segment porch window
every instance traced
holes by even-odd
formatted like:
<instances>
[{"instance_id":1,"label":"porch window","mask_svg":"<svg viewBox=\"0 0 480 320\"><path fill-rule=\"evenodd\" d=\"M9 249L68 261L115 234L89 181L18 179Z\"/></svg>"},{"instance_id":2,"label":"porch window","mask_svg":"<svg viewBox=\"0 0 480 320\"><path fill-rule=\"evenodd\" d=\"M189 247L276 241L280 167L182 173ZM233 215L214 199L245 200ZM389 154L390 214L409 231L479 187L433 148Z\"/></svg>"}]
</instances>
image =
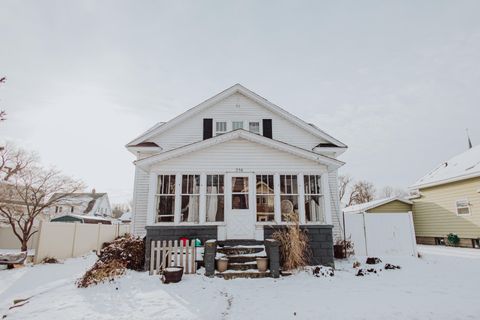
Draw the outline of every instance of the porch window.
<instances>
[{"instance_id":1,"label":"porch window","mask_svg":"<svg viewBox=\"0 0 480 320\"><path fill-rule=\"evenodd\" d=\"M321 188L321 175L304 175L305 204L305 213L307 222L324 222L323 205L323 196Z\"/></svg>"},{"instance_id":2,"label":"porch window","mask_svg":"<svg viewBox=\"0 0 480 320\"><path fill-rule=\"evenodd\" d=\"M260 126L259 122L249 122L249 131L253 133L259 134L260 132Z\"/></svg>"},{"instance_id":3,"label":"porch window","mask_svg":"<svg viewBox=\"0 0 480 320\"><path fill-rule=\"evenodd\" d=\"M206 222L219 222L224 221L224 175L207 175L206 202Z\"/></svg>"},{"instance_id":4,"label":"porch window","mask_svg":"<svg viewBox=\"0 0 480 320\"><path fill-rule=\"evenodd\" d=\"M159 175L158 178L156 198L157 222L174 222L175 200L175 175Z\"/></svg>"},{"instance_id":5,"label":"porch window","mask_svg":"<svg viewBox=\"0 0 480 320\"><path fill-rule=\"evenodd\" d=\"M232 209L249 209L249 200L248 195L249 191L248 182L248 177L232 177Z\"/></svg>"},{"instance_id":6,"label":"porch window","mask_svg":"<svg viewBox=\"0 0 480 320\"><path fill-rule=\"evenodd\" d=\"M256 175L256 198L257 220L259 222L263 221L265 222L274 220L274 175Z\"/></svg>"},{"instance_id":7,"label":"porch window","mask_svg":"<svg viewBox=\"0 0 480 320\"><path fill-rule=\"evenodd\" d=\"M180 222L190 222L199 223L199 209L200 187L200 175L182 175L181 211Z\"/></svg>"},{"instance_id":8,"label":"porch window","mask_svg":"<svg viewBox=\"0 0 480 320\"><path fill-rule=\"evenodd\" d=\"M298 184L297 175L280 175L280 184L281 216L282 214L281 221L287 221L289 215L296 215L298 220L298 200L299 196L298 191Z\"/></svg>"},{"instance_id":9,"label":"porch window","mask_svg":"<svg viewBox=\"0 0 480 320\"><path fill-rule=\"evenodd\" d=\"M216 122L216 135L220 135L226 133L227 129L227 122L222 121L220 122Z\"/></svg>"},{"instance_id":10,"label":"porch window","mask_svg":"<svg viewBox=\"0 0 480 320\"><path fill-rule=\"evenodd\" d=\"M243 121L233 121L232 124L232 130L241 129L243 129Z\"/></svg>"}]
</instances>

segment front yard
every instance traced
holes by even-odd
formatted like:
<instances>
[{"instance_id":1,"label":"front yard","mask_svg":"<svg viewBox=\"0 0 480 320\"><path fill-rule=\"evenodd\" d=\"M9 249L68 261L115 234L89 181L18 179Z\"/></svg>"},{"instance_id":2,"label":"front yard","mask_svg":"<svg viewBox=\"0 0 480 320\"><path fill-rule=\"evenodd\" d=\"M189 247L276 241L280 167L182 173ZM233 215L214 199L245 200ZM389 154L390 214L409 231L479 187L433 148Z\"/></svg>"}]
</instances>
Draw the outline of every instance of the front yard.
<instances>
[{"instance_id":1,"label":"front yard","mask_svg":"<svg viewBox=\"0 0 480 320\"><path fill-rule=\"evenodd\" d=\"M355 277L357 271L351 267L355 258L348 261L336 261L337 269L334 277L317 278L306 272L278 279L244 279L228 280L207 278L201 275L185 276L181 283L165 285L156 277L151 277L146 273L127 271L127 275L114 282L83 289L76 288L74 282L95 260L95 255L67 260L62 264L29 266L13 270L0 270L0 315L6 315L6 319L230 319L460 319L476 319L480 314L480 306L478 302L480 283L480 250L468 249L418 246L423 258L381 258L386 262L401 265L401 270L387 270L361 277ZM13 300L31 297L28 303L23 306L9 310ZM358 258L360 262L365 262L365 258Z\"/></svg>"}]
</instances>

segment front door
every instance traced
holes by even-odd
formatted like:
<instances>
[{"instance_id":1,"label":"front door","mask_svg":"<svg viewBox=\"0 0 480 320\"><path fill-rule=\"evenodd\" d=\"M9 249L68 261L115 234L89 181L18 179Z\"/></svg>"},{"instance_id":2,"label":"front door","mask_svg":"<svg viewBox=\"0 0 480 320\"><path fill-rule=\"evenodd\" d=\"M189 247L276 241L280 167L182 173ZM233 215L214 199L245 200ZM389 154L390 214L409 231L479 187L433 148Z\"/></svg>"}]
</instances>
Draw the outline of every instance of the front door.
<instances>
[{"instance_id":1,"label":"front door","mask_svg":"<svg viewBox=\"0 0 480 320\"><path fill-rule=\"evenodd\" d=\"M227 239L255 239L255 214L254 183L254 175L250 173L231 173L226 175L225 188L226 186L226 209Z\"/></svg>"}]
</instances>

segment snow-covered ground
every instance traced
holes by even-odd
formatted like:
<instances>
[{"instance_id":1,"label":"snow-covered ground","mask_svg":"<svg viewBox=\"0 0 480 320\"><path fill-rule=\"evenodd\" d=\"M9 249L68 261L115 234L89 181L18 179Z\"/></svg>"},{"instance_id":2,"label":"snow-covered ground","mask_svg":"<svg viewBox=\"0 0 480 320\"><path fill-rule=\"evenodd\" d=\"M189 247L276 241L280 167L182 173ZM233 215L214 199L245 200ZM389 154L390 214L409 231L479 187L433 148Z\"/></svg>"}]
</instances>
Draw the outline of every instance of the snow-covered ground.
<instances>
[{"instance_id":1,"label":"snow-covered ground","mask_svg":"<svg viewBox=\"0 0 480 320\"><path fill-rule=\"evenodd\" d=\"M337 270L334 277L316 278L306 272L278 279L239 279L233 280L213 279L198 275L185 276L181 283L165 285L156 277L152 277L145 273L132 272L112 283L108 283L85 289L76 289L74 282L95 260L94 256L67 260L64 264L27 266L21 269L0 271L0 315L6 314L8 319L145 319L153 318L158 319L408 319L478 319L480 315L479 293L480 283L480 250L418 246L423 258L391 258L381 257L383 261L401 265L401 270L388 270L362 277L355 277L356 270L352 268L353 259L343 262L337 261ZM8 310L14 299L30 297L30 302L21 307ZM366 258L358 258L362 263Z\"/></svg>"}]
</instances>

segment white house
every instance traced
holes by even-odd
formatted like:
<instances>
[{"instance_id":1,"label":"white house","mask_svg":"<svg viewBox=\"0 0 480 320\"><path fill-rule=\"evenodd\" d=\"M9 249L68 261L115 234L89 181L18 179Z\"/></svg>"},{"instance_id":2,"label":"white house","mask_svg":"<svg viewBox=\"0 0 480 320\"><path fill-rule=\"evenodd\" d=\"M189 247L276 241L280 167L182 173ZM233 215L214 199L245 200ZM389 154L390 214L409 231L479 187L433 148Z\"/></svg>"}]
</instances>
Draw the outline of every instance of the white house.
<instances>
[{"instance_id":1,"label":"white house","mask_svg":"<svg viewBox=\"0 0 480 320\"><path fill-rule=\"evenodd\" d=\"M94 188L91 193L75 193L65 197L54 206L50 207L48 210L48 215L52 218L57 218L57 217L69 214L73 215L94 216L108 218L112 218L112 210L107 193L97 193ZM52 197L58 197L62 194L53 194Z\"/></svg>"},{"instance_id":2,"label":"white house","mask_svg":"<svg viewBox=\"0 0 480 320\"><path fill-rule=\"evenodd\" d=\"M297 214L302 227L308 230L313 240L313 256L331 255L331 246L334 239L341 237L339 216L340 212L337 185L337 171L344 163L336 158L348 148L344 144L313 125L302 120L239 84L238 83L167 122L159 123L127 144L127 149L136 156L132 229L134 234L147 237L147 247L150 240L163 239L175 240L182 236L193 238L226 240L231 239L249 239L262 240L272 234L273 230L286 224L285 213Z\"/></svg>"}]
</instances>

